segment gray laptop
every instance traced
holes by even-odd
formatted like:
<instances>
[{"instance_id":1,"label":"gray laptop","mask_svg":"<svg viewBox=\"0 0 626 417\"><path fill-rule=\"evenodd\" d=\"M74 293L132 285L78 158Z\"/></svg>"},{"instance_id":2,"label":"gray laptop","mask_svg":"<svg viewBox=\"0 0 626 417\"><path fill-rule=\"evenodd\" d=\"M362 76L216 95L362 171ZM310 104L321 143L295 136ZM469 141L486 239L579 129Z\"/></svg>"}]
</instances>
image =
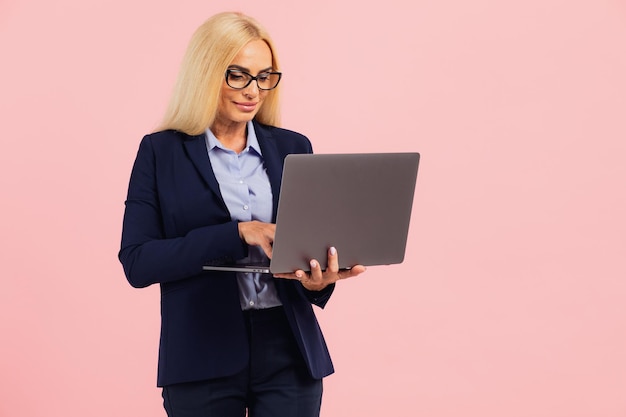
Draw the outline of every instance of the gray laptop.
<instances>
[{"instance_id":1,"label":"gray laptop","mask_svg":"<svg viewBox=\"0 0 626 417\"><path fill-rule=\"evenodd\" d=\"M419 161L420 153L370 153L366 154L293 154L286 157L284 164L272 259L267 265L205 265L203 270L216 270L273 273L293 272L298 269L308 271L310 258L318 260L324 270L327 260L327 252L330 246L335 246L338 252L340 268L349 268L357 264L368 266L402 263L404 258Z\"/></svg>"}]
</instances>

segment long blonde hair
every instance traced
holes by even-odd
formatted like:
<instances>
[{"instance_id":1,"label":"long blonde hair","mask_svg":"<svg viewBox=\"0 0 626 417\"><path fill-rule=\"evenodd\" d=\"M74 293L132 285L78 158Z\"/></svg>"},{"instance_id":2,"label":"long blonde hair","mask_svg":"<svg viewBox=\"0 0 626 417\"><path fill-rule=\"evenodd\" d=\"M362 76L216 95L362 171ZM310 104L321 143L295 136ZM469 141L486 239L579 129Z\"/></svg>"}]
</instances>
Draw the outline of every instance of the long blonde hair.
<instances>
[{"instance_id":1,"label":"long blonde hair","mask_svg":"<svg viewBox=\"0 0 626 417\"><path fill-rule=\"evenodd\" d=\"M186 51L170 101L162 122L157 130L175 129L191 135L198 135L212 125L216 117L225 72L242 47L254 40L264 40L272 52L272 67L279 71L279 66L274 45L267 31L254 18L235 12L225 12L213 16L203 23L193 35ZM276 89L269 91L254 119L264 124L278 126L280 121L279 104L279 85Z\"/></svg>"}]
</instances>

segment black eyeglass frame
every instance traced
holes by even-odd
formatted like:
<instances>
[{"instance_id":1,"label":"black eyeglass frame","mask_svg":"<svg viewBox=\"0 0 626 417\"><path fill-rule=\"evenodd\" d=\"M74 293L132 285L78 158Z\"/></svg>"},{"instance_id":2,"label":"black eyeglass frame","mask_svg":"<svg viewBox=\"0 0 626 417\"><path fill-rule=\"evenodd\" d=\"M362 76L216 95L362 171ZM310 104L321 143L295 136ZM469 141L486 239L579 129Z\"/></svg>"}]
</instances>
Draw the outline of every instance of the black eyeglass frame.
<instances>
[{"instance_id":1,"label":"black eyeglass frame","mask_svg":"<svg viewBox=\"0 0 626 417\"><path fill-rule=\"evenodd\" d=\"M248 87L252 81L256 81L259 90L268 91L276 88L280 82L282 76L282 72L270 71L266 71L261 73L256 76L252 76L252 75L244 71L237 69L227 69L225 73L225 80L228 86L236 90L240 90L244 89ZM247 75L249 78L248 82L242 87L234 87L229 84L228 79L230 72L235 72ZM261 74L278 75L278 80L275 86L271 88L267 89L260 86L258 81Z\"/></svg>"}]
</instances>

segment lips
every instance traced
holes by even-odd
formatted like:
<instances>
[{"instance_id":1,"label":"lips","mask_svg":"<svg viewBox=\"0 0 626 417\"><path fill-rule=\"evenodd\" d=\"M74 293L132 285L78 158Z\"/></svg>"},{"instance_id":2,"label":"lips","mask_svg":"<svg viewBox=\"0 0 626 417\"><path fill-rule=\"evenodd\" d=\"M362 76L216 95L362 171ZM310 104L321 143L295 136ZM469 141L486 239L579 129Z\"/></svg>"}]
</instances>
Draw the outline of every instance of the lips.
<instances>
[{"instance_id":1,"label":"lips","mask_svg":"<svg viewBox=\"0 0 626 417\"><path fill-rule=\"evenodd\" d=\"M240 110L244 112L253 112L258 104L258 102L234 102L235 106Z\"/></svg>"}]
</instances>

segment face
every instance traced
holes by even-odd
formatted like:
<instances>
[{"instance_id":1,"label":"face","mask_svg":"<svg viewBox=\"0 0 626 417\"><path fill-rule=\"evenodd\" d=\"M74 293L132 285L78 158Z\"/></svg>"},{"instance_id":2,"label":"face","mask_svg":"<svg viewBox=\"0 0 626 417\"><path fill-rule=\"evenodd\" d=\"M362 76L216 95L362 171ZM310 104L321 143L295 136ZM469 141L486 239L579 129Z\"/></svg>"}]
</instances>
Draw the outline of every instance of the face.
<instances>
[{"instance_id":1,"label":"face","mask_svg":"<svg viewBox=\"0 0 626 417\"><path fill-rule=\"evenodd\" d=\"M233 125L244 124L253 119L259 110L263 102L269 91L260 90L254 80L246 87L242 89L232 89L224 80L222 85L221 94L221 98L215 123L225 126ZM229 69L237 69L248 73L254 76L267 71L272 70L272 56L271 51L267 44L261 40L254 40L245 45L230 64Z\"/></svg>"}]
</instances>

